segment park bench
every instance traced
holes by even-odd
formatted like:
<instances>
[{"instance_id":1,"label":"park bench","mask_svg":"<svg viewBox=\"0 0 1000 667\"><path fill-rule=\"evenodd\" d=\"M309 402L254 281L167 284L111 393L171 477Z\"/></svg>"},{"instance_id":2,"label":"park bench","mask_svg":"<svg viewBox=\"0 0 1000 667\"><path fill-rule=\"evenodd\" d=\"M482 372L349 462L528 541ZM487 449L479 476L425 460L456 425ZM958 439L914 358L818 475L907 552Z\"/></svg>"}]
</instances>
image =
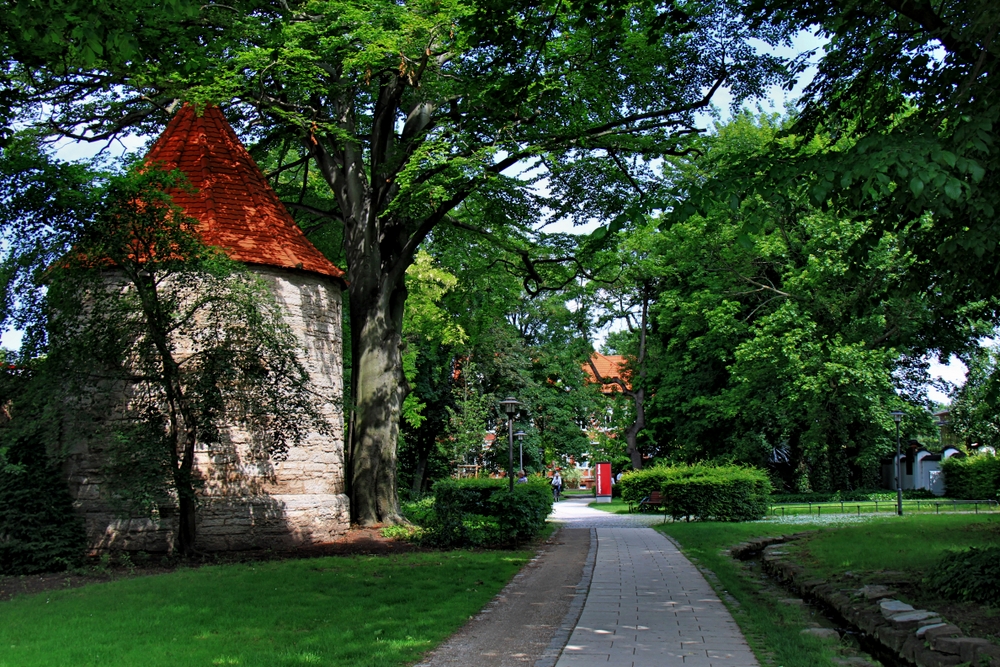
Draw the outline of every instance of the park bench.
<instances>
[{"instance_id":1,"label":"park bench","mask_svg":"<svg viewBox=\"0 0 1000 667\"><path fill-rule=\"evenodd\" d=\"M663 506L663 499L659 491L653 491L651 494L641 499L638 505L638 511L642 512L645 509L651 507L655 511Z\"/></svg>"}]
</instances>

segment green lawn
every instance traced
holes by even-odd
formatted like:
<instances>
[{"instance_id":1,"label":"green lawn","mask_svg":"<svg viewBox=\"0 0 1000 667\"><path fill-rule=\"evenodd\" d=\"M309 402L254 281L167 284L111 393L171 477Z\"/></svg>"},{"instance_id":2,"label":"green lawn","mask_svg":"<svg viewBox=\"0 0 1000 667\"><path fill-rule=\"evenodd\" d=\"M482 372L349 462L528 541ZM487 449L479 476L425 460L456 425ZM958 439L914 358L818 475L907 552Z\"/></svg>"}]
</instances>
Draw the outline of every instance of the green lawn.
<instances>
[{"instance_id":1,"label":"green lawn","mask_svg":"<svg viewBox=\"0 0 1000 667\"><path fill-rule=\"evenodd\" d=\"M452 551L373 557L325 558L206 567L46 593L0 603L0 667L74 667L235 665L269 667L308 665L347 666L387 666L411 663L446 638L486 604L532 556L532 552L477 552Z\"/></svg>"},{"instance_id":2,"label":"green lawn","mask_svg":"<svg viewBox=\"0 0 1000 667\"><path fill-rule=\"evenodd\" d=\"M824 529L807 539L789 545L788 549L796 553L802 563L823 576L837 575L847 571L862 573L883 570L901 571L920 578L929 571L945 550L972 547L993 546L1000 542L1000 514L988 515L960 514L942 515L907 515L830 529Z\"/></svg>"},{"instance_id":3,"label":"green lawn","mask_svg":"<svg viewBox=\"0 0 1000 667\"><path fill-rule=\"evenodd\" d=\"M623 501L619 498L614 498L609 502L598 503L594 502L589 504L589 507L612 513L621 514L628 514L628 504Z\"/></svg>"}]
</instances>

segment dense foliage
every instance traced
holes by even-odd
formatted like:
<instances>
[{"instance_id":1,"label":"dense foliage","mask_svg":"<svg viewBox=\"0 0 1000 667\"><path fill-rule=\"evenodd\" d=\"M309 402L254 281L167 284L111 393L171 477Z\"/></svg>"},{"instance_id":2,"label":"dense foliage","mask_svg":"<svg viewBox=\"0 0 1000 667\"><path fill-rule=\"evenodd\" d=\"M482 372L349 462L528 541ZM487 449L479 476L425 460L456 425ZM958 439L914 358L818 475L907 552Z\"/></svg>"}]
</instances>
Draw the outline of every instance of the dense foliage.
<instances>
[{"instance_id":1,"label":"dense foliage","mask_svg":"<svg viewBox=\"0 0 1000 667\"><path fill-rule=\"evenodd\" d=\"M668 468L664 466L654 466L638 470L626 472L616 485L620 490L622 500L630 504L637 504L649 496L655 491L659 491L668 474Z\"/></svg>"},{"instance_id":2,"label":"dense foliage","mask_svg":"<svg viewBox=\"0 0 1000 667\"><path fill-rule=\"evenodd\" d=\"M859 255L870 250L883 232L899 233L919 261L907 280L917 291L936 285L940 317L936 331L928 331L945 348L963 344L949 307L984 300L991 317L995 315L997 232L995 213L1000 207L1000 152L997 137L999 87L994 73L998 57L995 32L1000 13L991 0L948 0L932 3L893 0L889 2L754 0L751 15L756 23L815 31L829 40L814 79L806 89L797 131L810 132L822 127L834 140L821 150L804 154L793 146L777 146L743 167L751 170L729 182L739 198L752 192L766 198L790 182L800 183L814 203L872 223L875 232L855 246ZM746 179L748 173L767 174L764 179Z\"/></svg>"},{"instance_id":3,"label":"dense foliage","mask_svg":"<svg viewBox=\"0 0 1000 667\"><path fill-rule=\"evenodd\" d=\"M437 230L408 272L409 297L403 332L408 344L404 358L411 387L404 409L400 455L400 483L414 494L429 489L434 481L450 475L458 464L478 464L490 471L507 471L507 445L486 447L484 437L489 432L507 435L506 417L497 401L512 395L522 403L513 428L527 433L523 441L514 441L515 470L519 467L522 450L525 470L536 472L552 461L589 452L591 442L580 426L603 411L606 402L593 385L587 386L581 365L591 350L579 336L582 316L571 311L566 302L574 295L573 287L531 296L517 277L504 270L491 270L497 260L488 242L464 230Z\"/></svg>"},{"instance_id":4,"label":"dense foliage","mask_svg":"<svg viewBox=\"0 0 1000 667\"><path fill-rule=\"evenodd\" d=\"M873 232L871 224L813 206L799 186L790 183L779 198L703 199L700 213L686 217L664 216L628 240L641 245L644 285L654 294L649 316L653 323L643 381L656 391L646 401L647 427L640 442L644 452L670 462L709 460L744 463L768 469L777 485L788 491L823 491L876 486L880 462L892 449L890 410L907 409L905 428L918 431L931 421L919 404L923 400L925 328L933 319L933 292L913 294L903 284L919 262L907 244L891 234L881 234L872 251L859 260L853 253L854 246ZM690 191L732 165L742 164L777 142L811 143L802 138L781 138L787 122L778 116L741 114L698 144L704 153L696 160L673 160L665 170L679 193ZM636 335L625 332L608 338L618 352L629 353L636 349ZM748 216L761 221L753 230L742 225ZM822 136L810 142L822 146Z\"/></svg>"},{"instance_id":5,"label":"dense foliage","mask_svg":"<svg viewBox=\"0 0 1000 667\"><path fill-rule=\"evenodd\" d=\"M515 485L512 493L507 480L487 478L443 479L434 485L433 513L422 513L425 531L423 538L427 543L437 546L508 546L517 544L531 538L541 530L552 508L553 499L550 487L544 478L530 478L529 482Z\"/></svg>"},{"instance_id":6,"label":"dense foliage","mask_svg":"<svg viewBox=\"0 0 1000 667\"><path fill-rule=\"evenodd\" d=\"M63 570L78 564L82 558L85 544L82 519L73 513L72 502L57 463L50 459L43 439L34 434L19 434L11 441L9 430L4 430L0 436L0 540L0 575L18 575Z\"/></svg>"},{"instance_id":7,"label":"dense foliage","mask_svg":"<svg viewBox=\"0 0 1000 667\"><path fill-rule=\"evenodd\" d=\"M965 457L953 457L941 462L941 469L945 477L946 492L949 497L958 499L981 500L1000 500L1000 457L987 454L980 454L975 456Z\"/></svg>"},{"instance_id":8,"label":"dense foliage","mask_svg":"<svg viewBox=\"0 0 1000 667\"><path fill-rule=\"evenodd\" d=\"M966 445L978 444L1000 450L1000 412L998 408L997 380L1000 376L1000 347L994 346L985 347L976 346L963 355L962 359L968 370L964 384L950 392L951 401L948 417L950 430Z\"/></svg>"},{"instance_id":9,"label":"dense foliage","mask_svg":"<svg viewBox=\"0 0 1000 667\"><path fill-rule=\"evenodd\" d=\"M964 551L947 551L926 577L925 582L935 592L946 598L992 606L1000 606L1000 546L980 548L972 547Z\"/></svg>"}]
</instances>

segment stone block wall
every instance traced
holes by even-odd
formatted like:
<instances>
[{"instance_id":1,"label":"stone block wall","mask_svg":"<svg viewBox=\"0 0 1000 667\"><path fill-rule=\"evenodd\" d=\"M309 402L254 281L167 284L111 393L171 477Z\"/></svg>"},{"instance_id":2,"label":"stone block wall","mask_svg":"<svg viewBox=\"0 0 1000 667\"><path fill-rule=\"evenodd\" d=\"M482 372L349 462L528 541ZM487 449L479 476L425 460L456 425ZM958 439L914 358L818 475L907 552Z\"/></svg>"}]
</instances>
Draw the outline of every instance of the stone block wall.
<instances>
[{"instance_id":1,"label":"stone block wall","mask_svg":"<svg viewBox=\"0 0 1000 667\"><path fill-rule=\"evenodd\" d=\"M250 267L269 286L301 348L299 358L310 377L311 390L317 395L319 411L329 425L329 433L312 432L304 443L290 448L286 459L276 462L255 457L252 434L234 426L226 430L221 445L196 450L195 467L202 484L198 513L197 548L208 552L267 548L281 550L332 541L349 529L349 509L344 480L342 331L341 326L341 288L335 280L316 274L258 266ZM119 518L102 496L101 443L93 438L78 437L71 442L65 469L76 508L84 517L91 550L119 549L158 552L171 550L176 532L176 507L164 506L154 518ZM125 389L107 392L112 401L124 399Z\"/></svg>"}]
</instances>

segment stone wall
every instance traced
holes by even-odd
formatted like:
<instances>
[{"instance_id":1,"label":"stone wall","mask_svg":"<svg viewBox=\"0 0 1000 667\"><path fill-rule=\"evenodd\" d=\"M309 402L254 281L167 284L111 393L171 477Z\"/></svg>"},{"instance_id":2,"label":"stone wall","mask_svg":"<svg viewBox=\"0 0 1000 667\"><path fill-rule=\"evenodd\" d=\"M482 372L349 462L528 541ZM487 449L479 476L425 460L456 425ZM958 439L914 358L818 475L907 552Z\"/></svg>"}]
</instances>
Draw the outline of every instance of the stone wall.
<instances>
[{"instance_id":1,"label":"stone wall","mask_svg":"<svg viewBox=\"0 0 1000 667\"><path fill-rule=\"evenodd\" d=\"M317 395L319 411L330 426L329 434L312 432L303 444L290 448L286 459L276 462L254 456L253 435L235 426L225 430L221 445L197 450L195 461L196 473L203 483L198 512L197 549L207 551L245 550L265 548L281 550L332 541L349 529L348 499L344 492L343 397L341 290L336 280L315 274L256 266L251 269L270 287L300 345L300 360L310 376L311 390ZM124 549L157 552L171 550L176 530L176 506L161 506L155 518L120 518L102 497L102 448L99 439L76 434L70 443L65 470L77 510L84 516L91 550ZM125 388L107 392L112 402L124 400ZM99 400L99 391L83 400ZM179 343L179 356L184 356L183 343Z\"/></svg>"}]
</instances>

